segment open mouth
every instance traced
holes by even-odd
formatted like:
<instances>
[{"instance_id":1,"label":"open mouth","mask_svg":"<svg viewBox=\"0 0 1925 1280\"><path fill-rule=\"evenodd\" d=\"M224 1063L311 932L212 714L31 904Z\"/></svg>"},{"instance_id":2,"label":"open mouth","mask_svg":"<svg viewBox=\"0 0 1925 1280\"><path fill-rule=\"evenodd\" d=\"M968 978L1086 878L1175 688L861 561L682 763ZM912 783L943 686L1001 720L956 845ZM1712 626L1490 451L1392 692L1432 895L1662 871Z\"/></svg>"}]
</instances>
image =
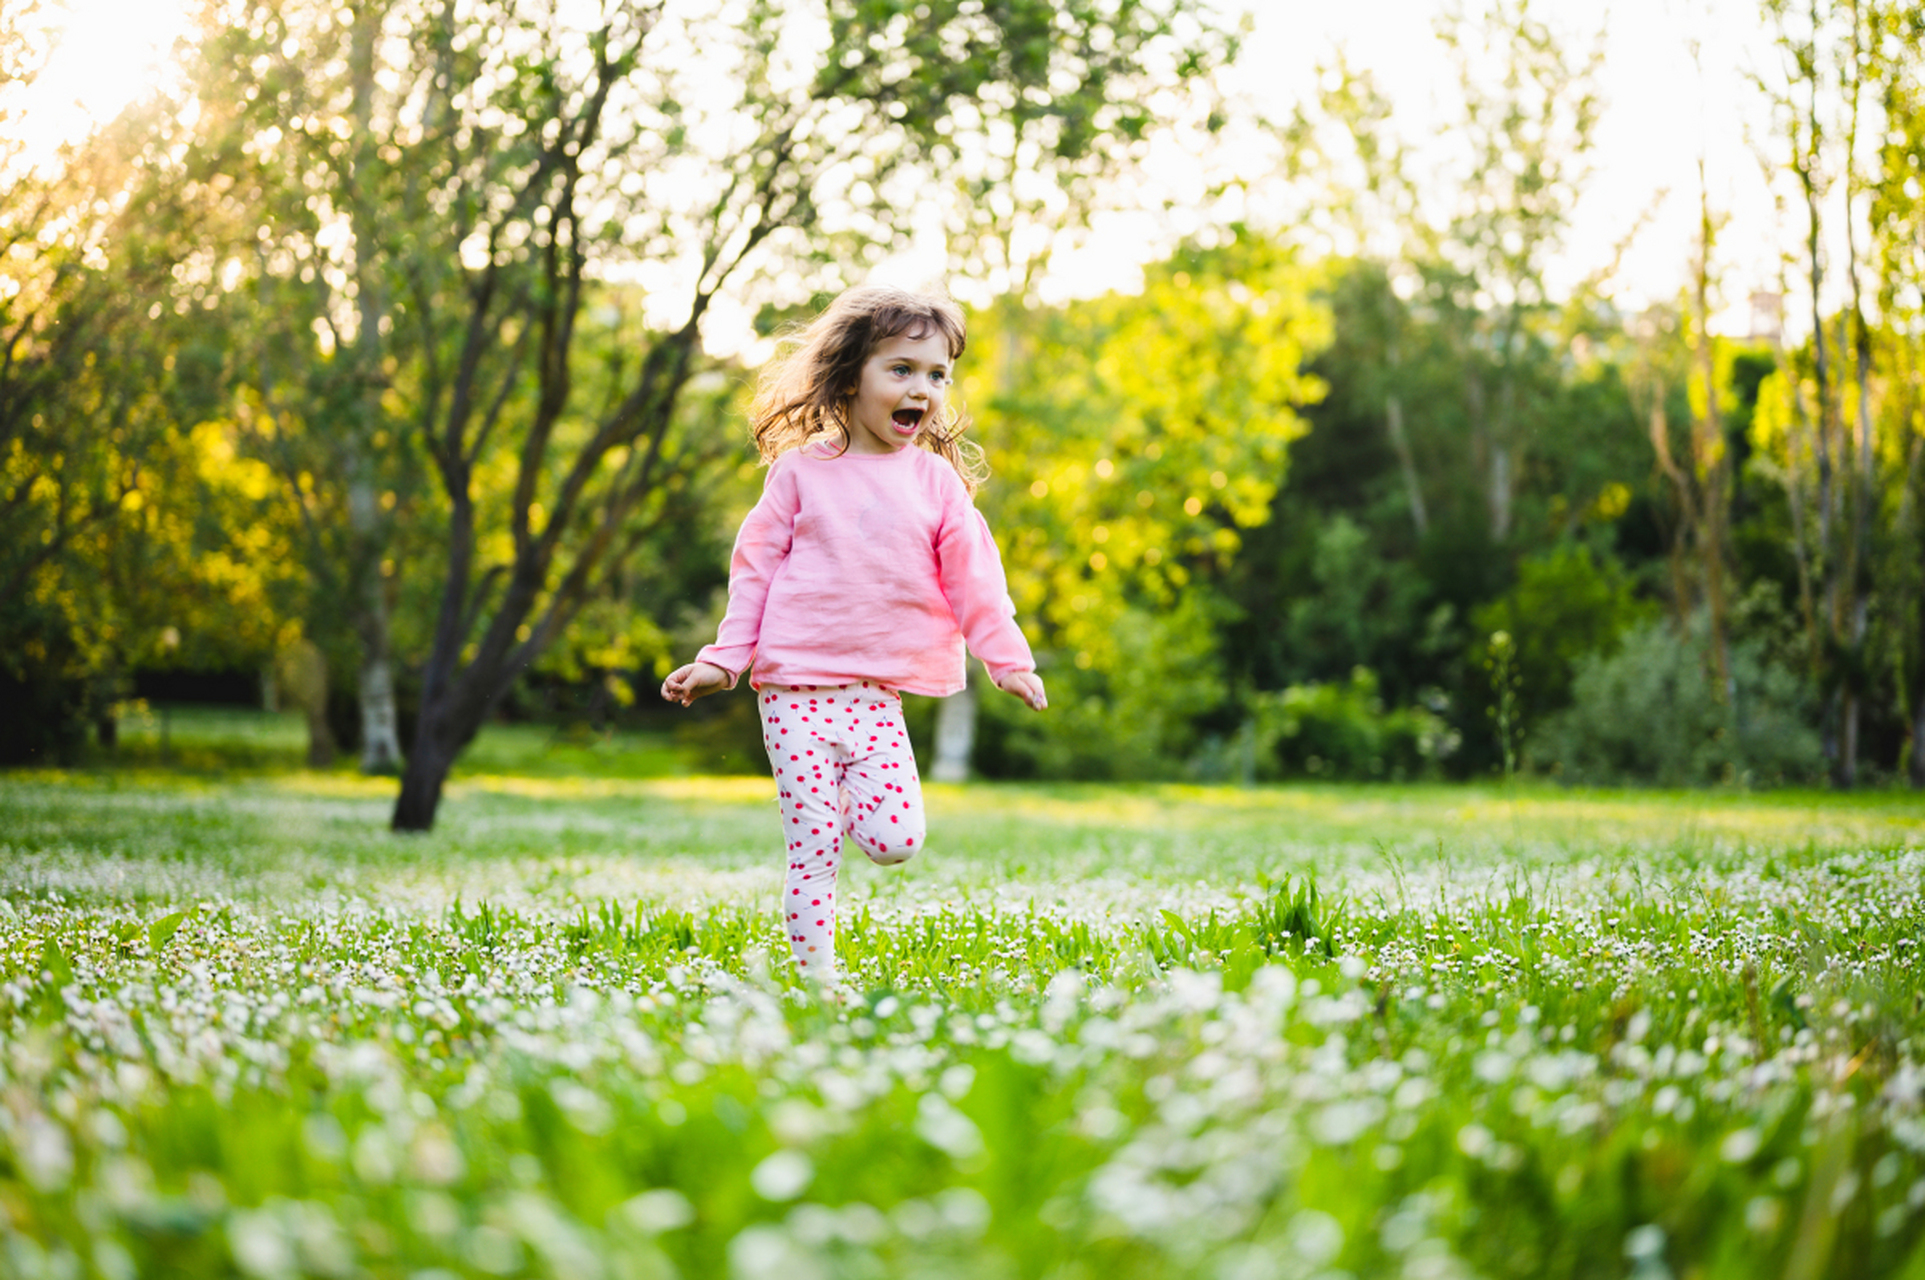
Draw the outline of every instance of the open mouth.
<instances>
[{"instance_id":1,"label":"open mouth","mask_svg":"<svg viewBox=\"0 0 1925 1280\"><path fill-rule=\"evenodd\" d=\"M897 431L905 435L914 433L919 427L924 415L925 410L914 408L901 408L893 412L892 421Z\"/></svg>"}]
</instances>

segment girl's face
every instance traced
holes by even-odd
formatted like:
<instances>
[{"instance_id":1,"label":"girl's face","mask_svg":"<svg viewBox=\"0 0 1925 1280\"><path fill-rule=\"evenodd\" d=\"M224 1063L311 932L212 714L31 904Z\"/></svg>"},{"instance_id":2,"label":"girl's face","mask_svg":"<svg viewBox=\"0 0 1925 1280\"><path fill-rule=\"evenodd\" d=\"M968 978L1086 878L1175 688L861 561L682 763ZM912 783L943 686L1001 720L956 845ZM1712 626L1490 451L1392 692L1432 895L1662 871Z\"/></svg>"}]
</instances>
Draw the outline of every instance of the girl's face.
<instances>
[{"instance_id":1,"label":"girl's face","mask_svg":"<svg viewBox=\"0 0 1925 1280\"><path fill-rule=\"evenodd\" d=\"M940 332L933 330L919 339L902 336L886 339L874 349L862 367L859 383L849 405L850 431L849 450L858 453L891 453L907 447L940 415L950 385L951 367L948 344Z\"/></svg>"}]
</instances>

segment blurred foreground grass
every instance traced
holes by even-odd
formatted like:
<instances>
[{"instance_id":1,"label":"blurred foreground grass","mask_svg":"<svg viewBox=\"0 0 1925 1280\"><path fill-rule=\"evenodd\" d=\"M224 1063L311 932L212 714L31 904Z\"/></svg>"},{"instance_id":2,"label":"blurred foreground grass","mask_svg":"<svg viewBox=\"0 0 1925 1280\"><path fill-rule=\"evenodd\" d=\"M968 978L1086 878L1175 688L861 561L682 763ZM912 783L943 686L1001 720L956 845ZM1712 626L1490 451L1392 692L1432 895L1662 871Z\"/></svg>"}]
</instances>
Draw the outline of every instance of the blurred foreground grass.
<instances>
[{"instance_id":1,"label":"blurred foreground grass","mask_svg":"<svg viewBox=\"0 0 1925 1280\"><path fill-rule=\"evenodd\" d=\"M17 1275L742 1276L1318 1276L1925 1276L1925 983L1919 975L1925 812L1906 796L1610 794L1459 788L931 787L932 850L901 870L844 873L844 990L826 1001L786 977L767 781L676 776L667 746L550 743L520 731L483 738L430 836L397 840L383 830L393 782L234 763L261 725L175 718L169 750L217 740L208 765L0 777L0 1273Z\"/></svg>"}]
</instances>

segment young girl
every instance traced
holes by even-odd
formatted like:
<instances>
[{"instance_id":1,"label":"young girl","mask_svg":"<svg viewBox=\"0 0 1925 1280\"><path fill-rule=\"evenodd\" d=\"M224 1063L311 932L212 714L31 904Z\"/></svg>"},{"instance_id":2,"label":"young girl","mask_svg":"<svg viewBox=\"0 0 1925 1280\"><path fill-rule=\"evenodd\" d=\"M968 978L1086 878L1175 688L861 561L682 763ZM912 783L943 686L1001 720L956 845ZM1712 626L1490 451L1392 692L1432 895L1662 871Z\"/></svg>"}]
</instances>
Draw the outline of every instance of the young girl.
<instances>
[{"instance_id":1,"label":"young girl","mask_svg":"<svg viewBox=\"0 0 1925 1280\"><path fill-rule=\"evenodd\" d=\"M766 745L776 780L788 851L783 913L796 960L805 976L834 979L835 890L844 834L875 863L892 866L913 857L924 841L924 816L915 762L902 717L901 692L946 696L965 687L965 639L999 687L1040 712L1047 698L1026 641L1016 624L997 547L970 498L981 479L981 451L961 438L967 422L946 399L966 338L961 310L944 298L873 286L847 290L765 371L751 410L754 438L768 469L763 495L738 532L731 561L728 608L716 640L664 681L662 697L681 704L734 685L751 664Z\"/></svg>"}]
</instances>

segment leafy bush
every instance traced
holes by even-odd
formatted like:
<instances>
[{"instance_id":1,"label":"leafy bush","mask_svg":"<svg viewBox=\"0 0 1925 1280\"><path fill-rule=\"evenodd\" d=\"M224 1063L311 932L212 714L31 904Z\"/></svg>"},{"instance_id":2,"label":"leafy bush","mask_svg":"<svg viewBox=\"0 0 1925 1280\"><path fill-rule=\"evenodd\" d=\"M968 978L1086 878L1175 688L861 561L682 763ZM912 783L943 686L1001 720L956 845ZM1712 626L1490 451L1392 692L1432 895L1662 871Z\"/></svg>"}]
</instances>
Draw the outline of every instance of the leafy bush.
<instances>
[{"instance_id":1,"label":"leafy bush","mask_svg":"<svg viewBox=\"0 0 1925 1280\"><path fill-rule=\"evenodd\" d=\"M1299 777L1354 780L1383 779L1401 780L1434 775L1438 763L1455 749L1458 737L1436 713L1422 706L1386 711L1379 696L1377 676L1367 668L1357 666L1346 683L1313 683L1257 695L1253 700L1257 776L1269 779Z\"/></svg>"},{"instance_id":2,"label":"leafy bush","mask_svg":"<svg viewBox=\"0 0 1925 1280\"><path fill-rule=\"evenodd\" d=\"M1815 781L1821 772L1820 747L1803 681L1767 656L1756 640L1738 640L1731 645L1730 661L1736 696L1721 700L1712 675L1707 630L1701 618L1684 631L1659 619L1628 631L1617 653L1582 658L1573 684L1574 705L1546 721L1526 746L1531 765L1571 782L1612 783L1783 785Z\"/></svg>"},{"instance_id":3,"label":"leafy bush","mask_svg":"<svg viewBox=\"0 0 1925 1280\"><path fill-rule=\"evenodd\" d=\"M1114 655L1109 666L1082 666L1067 655L1038 653L1051 700L1048 715L1036 716L1014 698L984 688L973 765L988 777L1103 780L1170 777L1195 748L1197 720L1223 706L1227 689L1215 643L1216 600L1194 591L1160 616L1140 608L1124 608L1108 637Z\"/></svg>"},{"instance_id":4,"label":"leafy bush","mask_svg":"<svg viewBox=\"0 0 1925 1280\"><path fill-rule=\"evenodd\" d=\"M1472 619L1480 650L1489 635L1502 631L1514 639L1520 715L1528 722L1569 706L1578 663L1589 654L1613 655L1625 630L1652 617L1653 605L1636 598L1631 578L1615 560L1595 557L1583 544L1569 544L1521 561L1516 582L1503 596L1473 611Z\"/></svg>"},{"instance_id":5,"label":"leafy bush","mask_svg":"<svg viewBox=\"0 0 1925 1280\"><path fill-rule=\"evenodd\" d=\"M1316 531L1311 560L1311 590L1291 603L1281 628L1285 652L1291 656L1283 674L1285 679L1336 674L1355 663L1381 667L1420 626L1419 612L1426 585L1414 565L1391 557L1364 526L1340 513Z\"/></svg>"}]
</instances>

